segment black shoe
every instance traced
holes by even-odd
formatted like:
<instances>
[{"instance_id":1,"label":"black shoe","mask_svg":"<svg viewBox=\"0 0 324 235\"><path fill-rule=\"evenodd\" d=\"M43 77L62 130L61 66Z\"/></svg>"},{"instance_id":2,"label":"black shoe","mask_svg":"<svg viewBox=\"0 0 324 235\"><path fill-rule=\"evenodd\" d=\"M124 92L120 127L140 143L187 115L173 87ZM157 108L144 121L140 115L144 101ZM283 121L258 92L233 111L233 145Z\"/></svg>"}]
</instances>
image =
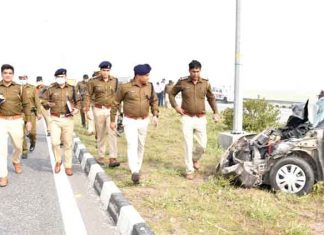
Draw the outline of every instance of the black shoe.
<instances>
[{"instance_id":1,"label":"black shoe","mask_svg":"<svg viewBox=\"0 0 324 235\"><path fill-rule=\"evenodd\" d=\"M140 177L139 173L133 173L131 178L134 184L139 184L140 178Z\"/></svg>"},{"instance_id":2,"label":"black shoe","mask_svg":"<svg viewBox=\"0 0 324 235\"><path fill-rule=\"evenodd\" d=\"M63 143L60 143L60 144L61 149L64 145Z\"/></svg>"},{"instance_id":3,"label":"black shoe","mask_svg":"<svg viewBox=\"0 0 324 235\"><path fill-rule=\"evenodd\" d=\"M112 168L120 166L120 162L119 162L114 158L110 158L109 161L109 167Z\"/></svg>"},{"instance_id":4,"label":"black shoe","mask_svg":"<svg viewBox=\"0 0 324 235\"><path fill-rule=\"evenodd\" d=\"M35 148L35 144L31 144L33 145L30 145L29 151L32 152L33 152Z\"/></svg>"},{"instance_id":5,"label":"black shoe","mask_svg":"<svg viewBox=\"0 0 324 235\"><path fill-rule=\"evenodd\" d=\"M47 135L47 136L51 136L51 134L48 130Z\"/></svg>"},{"instance_id":6,"label":"black shoe","mask_svg":"<svg viewBox=\"0 0 324 235\"><path fill-rule=\"evenodd\" d=\"M27 159L28 158L28 154L27 153L23 153L21 156L22 159Z\"/></svg>"}]
</instances>

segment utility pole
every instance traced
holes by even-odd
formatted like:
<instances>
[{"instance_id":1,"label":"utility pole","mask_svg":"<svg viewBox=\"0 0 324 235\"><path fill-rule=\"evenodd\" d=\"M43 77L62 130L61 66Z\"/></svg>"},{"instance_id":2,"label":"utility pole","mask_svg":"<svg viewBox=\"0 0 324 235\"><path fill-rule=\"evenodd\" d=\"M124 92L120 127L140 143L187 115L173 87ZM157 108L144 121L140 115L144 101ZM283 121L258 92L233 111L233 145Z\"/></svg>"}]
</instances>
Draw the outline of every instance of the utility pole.
<instances>
[{"instance_id":1,"label":"utility pole","mask_svg":"<svg viewBox=\"0 0 324 235\"><path fill-rule=\"evenodd\" d=\"M243 119L243 100L241 95L240 84L240 77L239 79L240 71L240 65L241 67L240 60L240 29L241 7L241 0L236 0L236 21L235 42L235 70L234 91L234 109L233 128L232 133L235 134L239 134L243 133L242 127Z\"/></svg>"}]
</instances>

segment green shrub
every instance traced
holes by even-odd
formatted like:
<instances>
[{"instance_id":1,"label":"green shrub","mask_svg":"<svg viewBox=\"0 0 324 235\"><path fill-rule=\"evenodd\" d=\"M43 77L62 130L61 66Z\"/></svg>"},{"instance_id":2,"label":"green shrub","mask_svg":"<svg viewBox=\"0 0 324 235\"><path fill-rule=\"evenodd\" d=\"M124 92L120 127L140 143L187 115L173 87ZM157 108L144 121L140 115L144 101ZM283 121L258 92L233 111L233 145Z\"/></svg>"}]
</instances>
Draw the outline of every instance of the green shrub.
<instances>
[{"instance_id":1,"label":"green shrub","mask_svg":"<svg viewBox=\"0 0 324 235\"><path fill-rule=\"evenodd\" d=\"M247 100L243 102L243 130L251 132L258 132L263 130L269 127L276 127L279 125L278 121L280 112L279 108L269 103L263 99L258 99L256 100ZM233 129L233 108L228 108L223 111L222 115L224 120L223 120L228 129Z\"/></svg>"}]
</instances>

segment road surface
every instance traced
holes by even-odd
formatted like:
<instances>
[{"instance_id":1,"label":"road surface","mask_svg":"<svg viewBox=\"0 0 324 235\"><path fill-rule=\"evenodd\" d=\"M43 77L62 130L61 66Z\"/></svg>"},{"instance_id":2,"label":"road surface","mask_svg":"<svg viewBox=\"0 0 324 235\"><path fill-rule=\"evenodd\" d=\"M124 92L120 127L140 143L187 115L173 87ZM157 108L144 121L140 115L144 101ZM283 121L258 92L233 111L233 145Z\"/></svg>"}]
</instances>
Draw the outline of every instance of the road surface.
<instances>
[{"instance_id":1,"label":"road surface","mask_svg":"<svg viewBox=\"0 0 324 235\"><path fill-rule=\"evenodd\" d=\"M117 234L115 226L105 210L103 209L98 196L92 187L90 187L86 175L82 172L80 164L74 159L73 170L74 168L74 175L70 177L65 176L64 167L59 174L53 174L54 157L50 149L50 138L45 136L44 125L42 120L38 122L37 135L37 144L33 153L29 153L28 159L22 160L23 170L22 174L15 174L10 158L12 151L11 143L8 147L8 157L9 183L7 187L0 188L0 234L49 234L53 235L60 234Z\"/></svg>"}]
</instances>

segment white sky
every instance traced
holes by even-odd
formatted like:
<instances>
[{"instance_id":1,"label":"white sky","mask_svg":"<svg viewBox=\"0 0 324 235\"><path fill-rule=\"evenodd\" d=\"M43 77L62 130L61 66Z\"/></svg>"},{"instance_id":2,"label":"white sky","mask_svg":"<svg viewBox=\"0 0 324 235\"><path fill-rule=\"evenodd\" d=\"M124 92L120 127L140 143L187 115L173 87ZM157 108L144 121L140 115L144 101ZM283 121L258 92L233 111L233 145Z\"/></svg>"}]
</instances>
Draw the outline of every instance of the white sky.
<instances>
[{"instance_id":1,"label":"white sky","mask_svg":"<svg viewBox=\"0 0 324 235\"><path fill-rule=\"evenodd\" d=\"M56 69L62 67L67 68L69 78L80 80L84 73L91 75L101 61L108 60L113 64L111 74L122 77L133 76L133 66L140 63L149 63L152 67L151 80L156 81L163 78L175 80L187 74L189 62L193 59L199 60L203 66L203 75L209 78L214 85L233 84L234 78L235 16L235 0L113 0L54 0L12 0L8 1L0 1L0 64L9 63L15 66L16 75L27 73L33 83L37 75L42 75L47 83L53 82L53 74ZM324 43L324 0L242 0L241 83L244 89L266 89L276 91L291 89L298 91L313 90L317 92L322 86L321 81L324 77L323 67Z\"/></svg>"}]
</instances>

